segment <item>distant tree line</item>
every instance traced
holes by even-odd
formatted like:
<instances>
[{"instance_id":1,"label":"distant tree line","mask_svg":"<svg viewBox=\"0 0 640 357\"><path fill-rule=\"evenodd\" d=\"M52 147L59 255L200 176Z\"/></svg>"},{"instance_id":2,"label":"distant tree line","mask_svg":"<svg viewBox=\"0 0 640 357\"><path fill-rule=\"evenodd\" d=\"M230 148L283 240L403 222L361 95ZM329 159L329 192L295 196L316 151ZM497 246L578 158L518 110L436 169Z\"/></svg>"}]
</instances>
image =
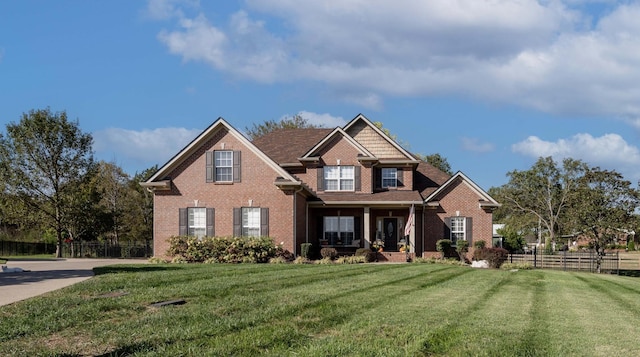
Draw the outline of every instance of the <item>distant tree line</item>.
<instances>
[{"instance_id":1,"label":"distant tree line","mask_svg":"<svg viewBox=\"0 0 640 357\"><path fill-rule=\"evenodd\" d=\"M6 126L6 133L0 133L0 240L48 241L57 243L57 255L61 254L61 245L66 241L108 241L116 244L123 241L152 240L153 196L138 184L157 170L154 166L136 174L132 177L114 163L94 160L92 147L93 139L91 135L80 130L78 121L69 121L66 112L53 112L48 108L25 112L18 123L12 122Z\"/></svg>"}]
</instances>

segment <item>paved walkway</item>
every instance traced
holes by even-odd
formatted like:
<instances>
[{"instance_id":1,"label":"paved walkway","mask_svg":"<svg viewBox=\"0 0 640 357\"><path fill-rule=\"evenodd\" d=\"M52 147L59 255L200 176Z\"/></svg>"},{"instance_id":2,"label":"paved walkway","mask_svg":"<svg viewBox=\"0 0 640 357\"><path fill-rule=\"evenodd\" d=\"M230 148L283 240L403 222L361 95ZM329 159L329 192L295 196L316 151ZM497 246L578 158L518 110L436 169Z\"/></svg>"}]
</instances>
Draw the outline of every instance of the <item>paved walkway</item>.
<instances>
[{"instance_id":1,"label":"paved walkway","mask_svg":"<svg viewBox=\"0 0 640 357\"><path fill-rule=\"evenodd\" d=\"M8 267L18 267L31 272L9 273L0 271L0 306L9 304L36 296L74 284L92 277L94 267L118 264L145 264L147 260L141 259L62 259L58 260L11 260L4 264Z\"/></svg>"}]
</instances>

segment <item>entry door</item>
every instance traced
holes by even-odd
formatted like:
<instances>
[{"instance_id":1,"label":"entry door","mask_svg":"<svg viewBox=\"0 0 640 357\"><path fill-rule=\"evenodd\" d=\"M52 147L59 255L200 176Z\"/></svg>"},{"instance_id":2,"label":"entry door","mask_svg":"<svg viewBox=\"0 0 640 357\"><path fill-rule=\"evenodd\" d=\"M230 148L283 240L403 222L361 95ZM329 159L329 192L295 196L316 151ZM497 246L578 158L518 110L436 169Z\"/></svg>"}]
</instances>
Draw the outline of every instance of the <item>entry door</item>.
<instances>
[{"instance_id":1,"label":"entry door","mask_svg":"<svg viewBox=\"0 0 640 357\"><path fill-rule=\"evenodd\" d=\"M383 229L385 249L387 251L396 251L398 242L397 238L398 236L398 218L388 217L383 219Z\"/></svg>"}]
</instances>

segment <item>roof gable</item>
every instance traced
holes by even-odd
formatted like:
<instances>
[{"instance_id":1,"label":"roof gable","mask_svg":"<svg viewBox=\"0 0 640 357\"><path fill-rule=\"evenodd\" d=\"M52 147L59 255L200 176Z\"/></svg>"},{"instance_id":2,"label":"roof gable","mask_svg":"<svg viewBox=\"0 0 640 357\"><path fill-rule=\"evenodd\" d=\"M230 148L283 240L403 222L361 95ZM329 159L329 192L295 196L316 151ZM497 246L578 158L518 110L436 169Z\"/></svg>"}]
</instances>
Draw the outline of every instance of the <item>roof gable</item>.
<instances>
[{"instance_id":1,"label":"roof gable","mask_svg":"<svg viewBox=\"0 0 640 357\"><path fill-rule=\"evenodd\" d=\"M418 160L411 154L390 138L380 129L363 115L359 114L353 119L343 128L346 133L363 146L367 148L374 156L380 159L403 159L417 162Z\"/></svg>"},{"instance_id":2,"label":"roof gable","mask_svg":"<svg viewBox=\"0 0 640 357\"><path fill-rule=\"evenodd\" d=\"M427 197L424 200L427 205L430 202L435 202L440 194L446 190L451 186L458 180L460 180L473 190L479 197L479 203L482 208L496 208L501 205L494 199L485 191L476 184L464 174L460 171L452 176L444 183Z\"/></svg>"},{"instance_id":3,"label":"roof gable","mask_svg":"<svg viewBox=\"0 0 640 357\"><path fill-rule=\"evenodd\" d=\"M327 136L334 129L322 128L298 128L296 129L282 129L274 131L257 138L252 141L256 146L280 165L293 164L299 164L299 158L309 151L313 146Z\"/></svg>"},{"instance_id":4,"label":"roof gable","mask_svg":"<svg viewBox=\"0 0 640 357\"><path fill-rule=\"evenodd\" d=\"M298 182L297 180L281 167L237 130L220 117L166 163L153 174L149 179L145 181L146 186L153 186L153 183L164 180L166 176L174 170L191 155L195 152L211 138L222 130L225 130L241 143L249 150L255 154L271 167L281 177L286 180Z\"/></svg>"},{"instance_id":5,"label":"roof gable","mask_svg":"<svg viewBox=\"0 0 640 357\"><path fill-rule=\"evenodd\" d=\"M318 152L322 150L327 145L335 138L340 135L343 138L358 151L359 154L369 157L373 157L373 154L371 153L363 146L346 133L342 128L336 128L315 145L301 157L304 159L311 158L317 156Z\"/></svg>"}]
</instances>

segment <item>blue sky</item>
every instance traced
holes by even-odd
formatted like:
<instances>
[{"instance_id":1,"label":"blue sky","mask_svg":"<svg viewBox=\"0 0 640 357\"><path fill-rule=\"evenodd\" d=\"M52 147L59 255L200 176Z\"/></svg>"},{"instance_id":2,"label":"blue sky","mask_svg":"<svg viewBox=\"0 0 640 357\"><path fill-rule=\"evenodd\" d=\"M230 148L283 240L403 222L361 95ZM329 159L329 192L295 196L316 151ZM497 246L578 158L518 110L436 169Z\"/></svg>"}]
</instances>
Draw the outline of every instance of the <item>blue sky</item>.
<instances>
[{"instance_id":1,"label":"blue sky","mask_svg":"<svg viewBox=\"0 0 640 357\"><path fill-rule=\"evenodd\" d=\"M460 170L485 189L507 183L507 171L528 169L539 156L571 157L622 173L634 183L640 179L640 2L630 1L527 0L511 1L449 0L417 1L350 0L330 1L266 0L229 1L166 0L150 1L24 1L0 1L0 131L32 109L49 107L54 111L66 110L70 118L78 119L82 130L93 133L96 158L120 164L130 175L156 164L161 165L219 116L241 130L254 124L299 113L315 123L332 127L346 123L359 113L382 123L415 153L439 153L447 158L454 171Z\"/></svg>"}]
</instances>

